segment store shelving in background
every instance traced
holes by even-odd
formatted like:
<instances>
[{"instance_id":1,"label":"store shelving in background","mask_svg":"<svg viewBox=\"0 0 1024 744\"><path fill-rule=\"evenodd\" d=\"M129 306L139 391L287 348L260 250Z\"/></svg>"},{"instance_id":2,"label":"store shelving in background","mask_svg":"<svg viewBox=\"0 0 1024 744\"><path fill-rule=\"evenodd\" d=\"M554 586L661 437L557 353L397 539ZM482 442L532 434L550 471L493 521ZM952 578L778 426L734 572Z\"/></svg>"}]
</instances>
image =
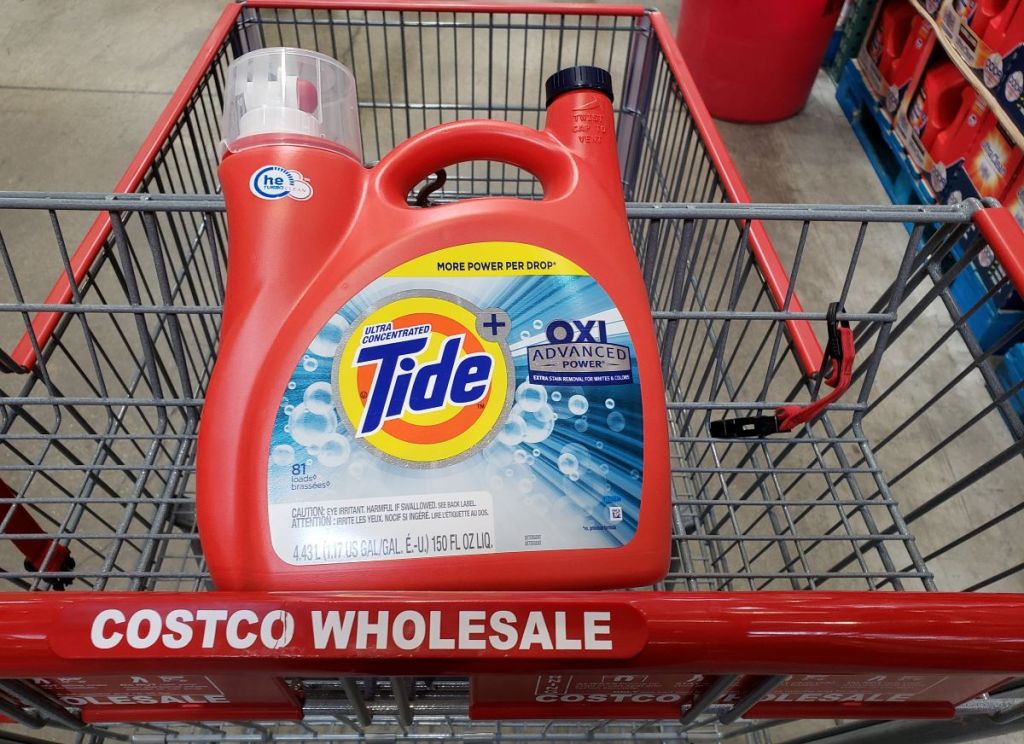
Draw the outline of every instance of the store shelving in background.
<instances>
[{"instance_id":1,"label":"store shelving in background","mask_svg":"<svg viewBox=\"0 0 1024 744\"><path fill-rule=\"evenodd\" d=\"M1010 162L1024 146L1024 132L1016 109L986 86L981 73L972 68L958 50L957 35L964 36L953 0L929 6L931 12L917 0L888 0L877 5L859 54L843 62L838 50L833 65L843 64L838 76L838 100L894 202L944 202L942 189L933 187L928 169L914 163L897 125L899 115L908 116L923 76L938 62L947 61L955 65L977 96L981 109L990 111L1001 132L1014 151L1003 165L1007 170L994 188L978 187L978 193L960 193L960 197L989 196L999 199L1007 196L1010 183L1014 180L1016 162ZM919 33L915 49L895 50L884 48L893 41L878 33L877 28L887 20L907 23L908 13L917 15L913 30L903 33L903 39ZM853 10L848 13L839 50L848 42L852 13L863 13L867 5L859 0L852 0ZM894 82L887 78L899 67L902 79ZM1024 1L1007 4L1018 8L1024 18ZM909 65L902 64L910 53L916 55ZM1022 49L1011 58L1024 57ZM883 55L889 55L889 59L878 60ZM959 46L967 46L962 37ZM1010 59L1003 64L1017 64ZM895 8L900 12L888 13Z\"/></svg>"},{"instance_id":2,"label":"store shelving in background","mask_svg":"<svg viewBox=\"0 0 1024 744\"><path fill-rule=\"evenodd\" d=\"M861 46L879 0L848 0L844 7L823 65L829 76L837 82L847 62L856 55Z\"/></svg>"},{"instance_id":3,"label":"store shelving in background","mask_svg":"<svg viewBox=\"0 0 1024 744\"><path fill-rule=\"evenodd\" d=\"M943 49L951 62L959 68L964 77L985 101L1000 123L1011 137L1018 148L1024 148L1024 136L1020 122L1016 120L1004 101L998 98L967 63L957 48L954 39L949 36L950 30L940 25L938 21L922 7L918 0L907 0L931 27L936 35L937 42ZM960 18L952 6L952 1L941 6L941 13ZM1019 12L1024 13L1024 7L1021 7Z\"/></svg>"},{"instance_id":4,"label":"store shelving in background","mask_svg":"<svg viewBox=\"0 0 1024 744\"><path fill-rule=\"evenodd\" d=\"M964 3L960 0L851 0L831 71L838 70L837 99L890 198L897 204L923 204L956 202L969 198L996 199L1008 206L1024 227L1024 117L1015 70L1024 66L1024 1ZM962 312L971 312L968 323L984 351L1003 356L999 374L1015 381L1024 377L1024 340L1009 331L1024 317L1024 301L1008 284L995 264L982 254L949 288ZM995 30L1021 29L1012 53L1000 56L987 47L982 40L997 17L1003 24ZM862 39L859 50L844 60L841 53L858 32ZM873 11L865 30L855 27L869 7ZM952 100L958 106L954 115L943 107ZM976 33L972 13L982 15L975 24L984 33ZM953 253L958 260L967 244ZM931 73L937 77L926 87Z\"/></svg>"}]
</instances>

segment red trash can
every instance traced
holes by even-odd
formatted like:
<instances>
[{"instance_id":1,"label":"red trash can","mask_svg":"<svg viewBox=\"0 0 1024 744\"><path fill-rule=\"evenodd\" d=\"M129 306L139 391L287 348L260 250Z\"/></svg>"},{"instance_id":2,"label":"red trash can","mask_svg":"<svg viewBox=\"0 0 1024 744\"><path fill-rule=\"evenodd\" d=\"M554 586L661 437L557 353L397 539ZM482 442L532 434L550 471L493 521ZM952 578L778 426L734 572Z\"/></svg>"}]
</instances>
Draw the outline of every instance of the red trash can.
<instances>
[{"instance_id":1,"label":"red trash can","mask_svg":"<svg viewBox=\"0 0 1024 744\"><path fill-rule=\"evenodd\" d=\"M806 103L841 9L842 0L682 0L679 19L677 41L704 101L713 116L726 120L751 123L776 121L797 114Z\"/></svg>"}]
</instances>

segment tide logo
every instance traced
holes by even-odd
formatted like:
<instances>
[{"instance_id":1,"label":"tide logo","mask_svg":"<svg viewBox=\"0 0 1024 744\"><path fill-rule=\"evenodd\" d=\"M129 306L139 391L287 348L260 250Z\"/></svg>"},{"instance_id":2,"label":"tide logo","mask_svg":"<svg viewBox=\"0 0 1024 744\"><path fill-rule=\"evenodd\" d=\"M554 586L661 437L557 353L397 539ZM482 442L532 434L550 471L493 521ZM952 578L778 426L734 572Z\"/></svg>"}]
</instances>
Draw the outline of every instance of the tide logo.
<instances>
[{"instance_id":1,"label":"tide logo","mask_svg":"<svg viewBox=\"0 0 1024 744\"><path fill-rule=\"evenodd\" d=\"M513 369L504 338L508 331L507 317L500 311L480 310L455 297L438 292L396 296L354 323L342 344L335 365L335 388L343 417L356 440L367 444L387 458L429 466L462 458L493 437L510 404L514 387L509 379Z\"/></svg>"}]
</instances>

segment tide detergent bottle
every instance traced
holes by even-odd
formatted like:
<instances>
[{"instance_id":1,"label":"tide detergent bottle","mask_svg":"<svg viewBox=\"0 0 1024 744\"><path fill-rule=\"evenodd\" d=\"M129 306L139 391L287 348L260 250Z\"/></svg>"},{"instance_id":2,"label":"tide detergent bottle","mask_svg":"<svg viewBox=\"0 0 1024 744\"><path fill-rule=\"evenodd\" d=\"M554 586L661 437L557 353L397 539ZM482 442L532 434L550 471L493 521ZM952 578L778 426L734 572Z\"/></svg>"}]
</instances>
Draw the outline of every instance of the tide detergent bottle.
<instances>
[{"instance_id":1,"label":"tide detergent bottle","mask_svg":"<svg viewBox=\"0 0 1024 744\"><path fill-rule=\"evenodd\" d=\"M547 124L543 132L496 120L441 124L403 142L371 169L362 165L352 73L330 58L299 50L267 49L239 58L228 72L224 155L219 171L228 214L229 256L221 344L203 410L198 445L197 506L201 539L213 579L219 589L304 590L345 589L578 589L633 586L657 581L667 570L669 543L669 466L664 392L649 303L627 228L618 167L609 74L595 68L569 68L549 78ZM429 174L466 161L497 161L529 171L544 189L542 199L474 198L424 208L410 205L410 191Z\"/></svg>"}]
</instances>

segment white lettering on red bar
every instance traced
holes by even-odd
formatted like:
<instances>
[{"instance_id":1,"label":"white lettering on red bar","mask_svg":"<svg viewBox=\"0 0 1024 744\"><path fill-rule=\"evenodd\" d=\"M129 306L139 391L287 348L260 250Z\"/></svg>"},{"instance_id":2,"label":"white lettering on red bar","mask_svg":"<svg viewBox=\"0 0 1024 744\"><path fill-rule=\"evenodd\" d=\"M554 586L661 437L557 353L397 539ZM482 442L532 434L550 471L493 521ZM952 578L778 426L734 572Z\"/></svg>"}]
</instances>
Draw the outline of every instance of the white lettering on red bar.
<instances>
[{"instance_id":1,"label":"white lettering on red bar","mask_svg":"<svg viewBox=\"0 0 1024 744\"><path fill-rule=\"evenodd\" d=\"M613 651L610 611L582 611L574 617L568 611L458 610L453 612L405 610L395 613L385 610L333 610L311 612L309 617L313 648L343 650L394 649L408 651L419 649L474 651L492 650L503 651ZM225 646L242 651L258 645L269 650L287 648L295 636L296 618L287 610L274 610L262 615L252 610L174 609L162 612L146 608L127 615L119 609L106 609L97 613L90 628L90 641L95 648L106 650L125 646L135 649L163 648L177 650L196 644L207 650Z\"/></svg>"},{"instance_id":2,"label":"white lettering on red bar","mask_svg":"<svg viewBox=\"0 0 1024 744\"><path fill-rule=\"evenodd\" d=\"M159 694L148 695L118 694L104 694L98 695L60 696L60 700L65 704L78 707L86 705L145 705L194 704L228 703L228 699L222 695L209 694L205 695L181 695Z\"/></svg>"},{"instance_id":3,"label":"white lettering on red bar","mask_svg":"<svg viewBox=\"0 0 1024 744\"><path fill-rule=\"evenodd\" d=\"M552 703L556 702L573 703L672 703L681 701L682 695L671 693L658 694L650 693L592 693L588 694L574 693L567 693L562 695L552 694L537 695L535 699L540 703Z\"/></svg>"},{"instance_id":4,"label":"white lettering on red bar","mask_svg":"<svg viewBox=\"0 0 1024 744\"><path fill-rule=\"evenodd\" d=\"M442 613L434 610L426 614L413 610L402 611L393 616L385 610L375 612L361 611L312 611L311 616L314 648L318 650L355 648L361 650L369 647L368 640L372 635L376 649L389 649L389 642L399 649L410 650L425 647L432 650L577 650L612 650L610 613L606 611L583 611L582 616L582 629L576 637L570 633L566 611L552 612L553 622L542 611L531 611L523 617L512 611L457 610L457 633L447 636L442 628Z\"/></svg>"}]
</instances>

